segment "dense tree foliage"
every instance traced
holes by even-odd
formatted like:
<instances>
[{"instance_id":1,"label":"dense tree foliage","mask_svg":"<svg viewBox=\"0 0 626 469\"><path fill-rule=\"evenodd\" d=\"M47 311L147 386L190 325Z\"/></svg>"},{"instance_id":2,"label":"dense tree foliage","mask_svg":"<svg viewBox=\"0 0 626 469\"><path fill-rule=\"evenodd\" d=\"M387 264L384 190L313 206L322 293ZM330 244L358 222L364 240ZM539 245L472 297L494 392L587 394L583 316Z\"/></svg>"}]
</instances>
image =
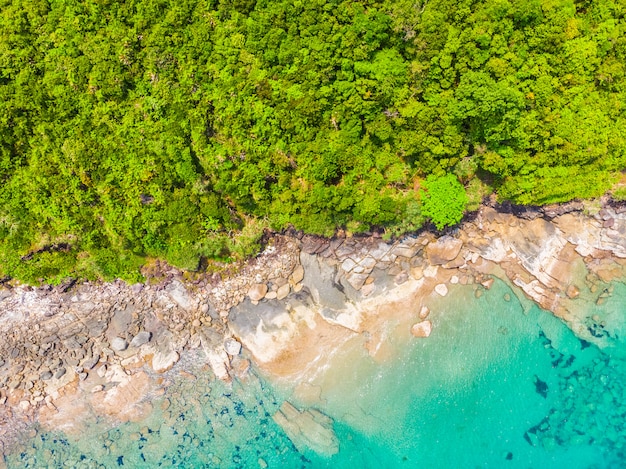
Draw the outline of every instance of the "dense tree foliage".
<instances>
[{"instance_id":1,"label":"dense tree foliage","mask_svg":"<svg viewBox=\"0 0 626 469\"><path fill-rule=\"evenodd\" d=\"M473 208L479 195L493 190L502 198L526 205L600 195L626 166L626 0L305 0L0 0L0 274L32 281L73 276L132 279L146 258L159 257L184 268L196 269L201 258L242 257L253 253L263 227L278 229L290 224L309 232L329 234L339 225L358 232L377 224L393 234L418 227L428 215L441 227L458 219L456 210L450 218L434 215L415 190L423 181L448 180L453 173L466 188Z\"/></svg>"}]
</instances>

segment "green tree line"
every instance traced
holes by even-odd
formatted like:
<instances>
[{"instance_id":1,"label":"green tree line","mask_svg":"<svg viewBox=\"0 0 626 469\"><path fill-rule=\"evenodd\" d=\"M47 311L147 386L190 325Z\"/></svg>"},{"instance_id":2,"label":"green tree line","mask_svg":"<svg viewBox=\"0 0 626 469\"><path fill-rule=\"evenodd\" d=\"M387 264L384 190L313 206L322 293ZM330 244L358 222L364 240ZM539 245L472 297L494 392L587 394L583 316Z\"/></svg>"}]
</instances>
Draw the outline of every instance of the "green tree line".
<instances>
[{"instance_id":1,"label":"green tree line","mask_svg":"<svg viewBox=\"0 0 626 469\"><path fill-rule=\"evenodd\" d=\"M338 225L356 233L380 226L390 235L417 229L430 220L438 229L456 223L488 193L520 204L540 204L597 196L608 190L626 165L626 1L592 0L306 0L0 0L0 274L30 282L59 281L66 277L138 279L140 265L156 257L186 269L197 269L203 259L243 258L255 253L263 228L282 229L290 224L309 233L332 234Z\"/></svg>"}]
</instances>

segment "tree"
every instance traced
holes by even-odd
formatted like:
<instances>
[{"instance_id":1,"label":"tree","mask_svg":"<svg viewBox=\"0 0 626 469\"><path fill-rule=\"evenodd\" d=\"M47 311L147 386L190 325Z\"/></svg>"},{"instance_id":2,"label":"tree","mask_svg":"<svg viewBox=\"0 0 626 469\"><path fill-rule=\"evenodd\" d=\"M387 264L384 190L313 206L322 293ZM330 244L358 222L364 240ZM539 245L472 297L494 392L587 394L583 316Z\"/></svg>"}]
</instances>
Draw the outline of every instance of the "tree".
<instances>
[{"instance_id":1,"label":"tree","mask_svg":"<svg viewBox=\"0 0 626 469\"><path fill-rule=\"evenodd\" d=\"M432 175L427 177L422 184L420 191L420 196L422 203L422 214L430 218L437 228L439 230L457 223L462 219L468 200L465 190L456 177L452 174L448 174L442 177Z\"/></svg>"}]
</instances>

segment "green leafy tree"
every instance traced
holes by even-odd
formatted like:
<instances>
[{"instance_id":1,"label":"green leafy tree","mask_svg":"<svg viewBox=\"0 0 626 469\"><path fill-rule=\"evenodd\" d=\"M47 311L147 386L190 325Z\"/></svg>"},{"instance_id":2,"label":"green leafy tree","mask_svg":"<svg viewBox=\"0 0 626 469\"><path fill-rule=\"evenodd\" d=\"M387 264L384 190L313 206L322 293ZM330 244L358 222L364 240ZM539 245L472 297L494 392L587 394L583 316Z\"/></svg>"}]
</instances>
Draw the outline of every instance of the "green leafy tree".
<instances>
[{"instance_id":1,"label":"green leafy tree","mask_svg":"<svg viewBox=\"0 0 626 469\"><path fill-rule=\"evenodd\" d=\"M438 230L456 224L462 219L468 200L465 190L456 177L452 174L448 174L442 177L433 175L429 176L423 182L420 191L420 195L422 203L422 214L430 219L434 223Z\"/></svg>"}]
</instances>

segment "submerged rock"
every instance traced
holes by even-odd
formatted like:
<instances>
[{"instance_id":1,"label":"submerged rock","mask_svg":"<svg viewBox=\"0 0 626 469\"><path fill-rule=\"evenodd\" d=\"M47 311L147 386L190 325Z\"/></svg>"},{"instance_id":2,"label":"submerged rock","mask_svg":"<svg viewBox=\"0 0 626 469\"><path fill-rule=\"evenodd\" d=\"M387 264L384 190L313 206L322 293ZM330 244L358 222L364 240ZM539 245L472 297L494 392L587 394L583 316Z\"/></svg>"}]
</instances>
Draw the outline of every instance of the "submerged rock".
<instances>
[{"instance_id":1,"label":"submerged rock","mask_svg":"<svg viewBox=\"0 0 626 469\"><path fill-rule=\"evenodd\" d=\"M339 452L339 441L332 427L334 421L329 417L315 409L300 411L286 400L272 418L285 432L292 442L301 453L308 449L325 456L331 456Z\"/></svg>"},{"instance_id":2,"label":"submerged rock","mask_svg":"<svg viewBox=\"0 0 626 469\"><path fill-rule=\"evenodd\" d=\"M411 328L411 334L416 337L420 338L424 338L429 337L432 331L432 324L430 320L425 320L415 324Z\"/></svg>"}]
</instances>

